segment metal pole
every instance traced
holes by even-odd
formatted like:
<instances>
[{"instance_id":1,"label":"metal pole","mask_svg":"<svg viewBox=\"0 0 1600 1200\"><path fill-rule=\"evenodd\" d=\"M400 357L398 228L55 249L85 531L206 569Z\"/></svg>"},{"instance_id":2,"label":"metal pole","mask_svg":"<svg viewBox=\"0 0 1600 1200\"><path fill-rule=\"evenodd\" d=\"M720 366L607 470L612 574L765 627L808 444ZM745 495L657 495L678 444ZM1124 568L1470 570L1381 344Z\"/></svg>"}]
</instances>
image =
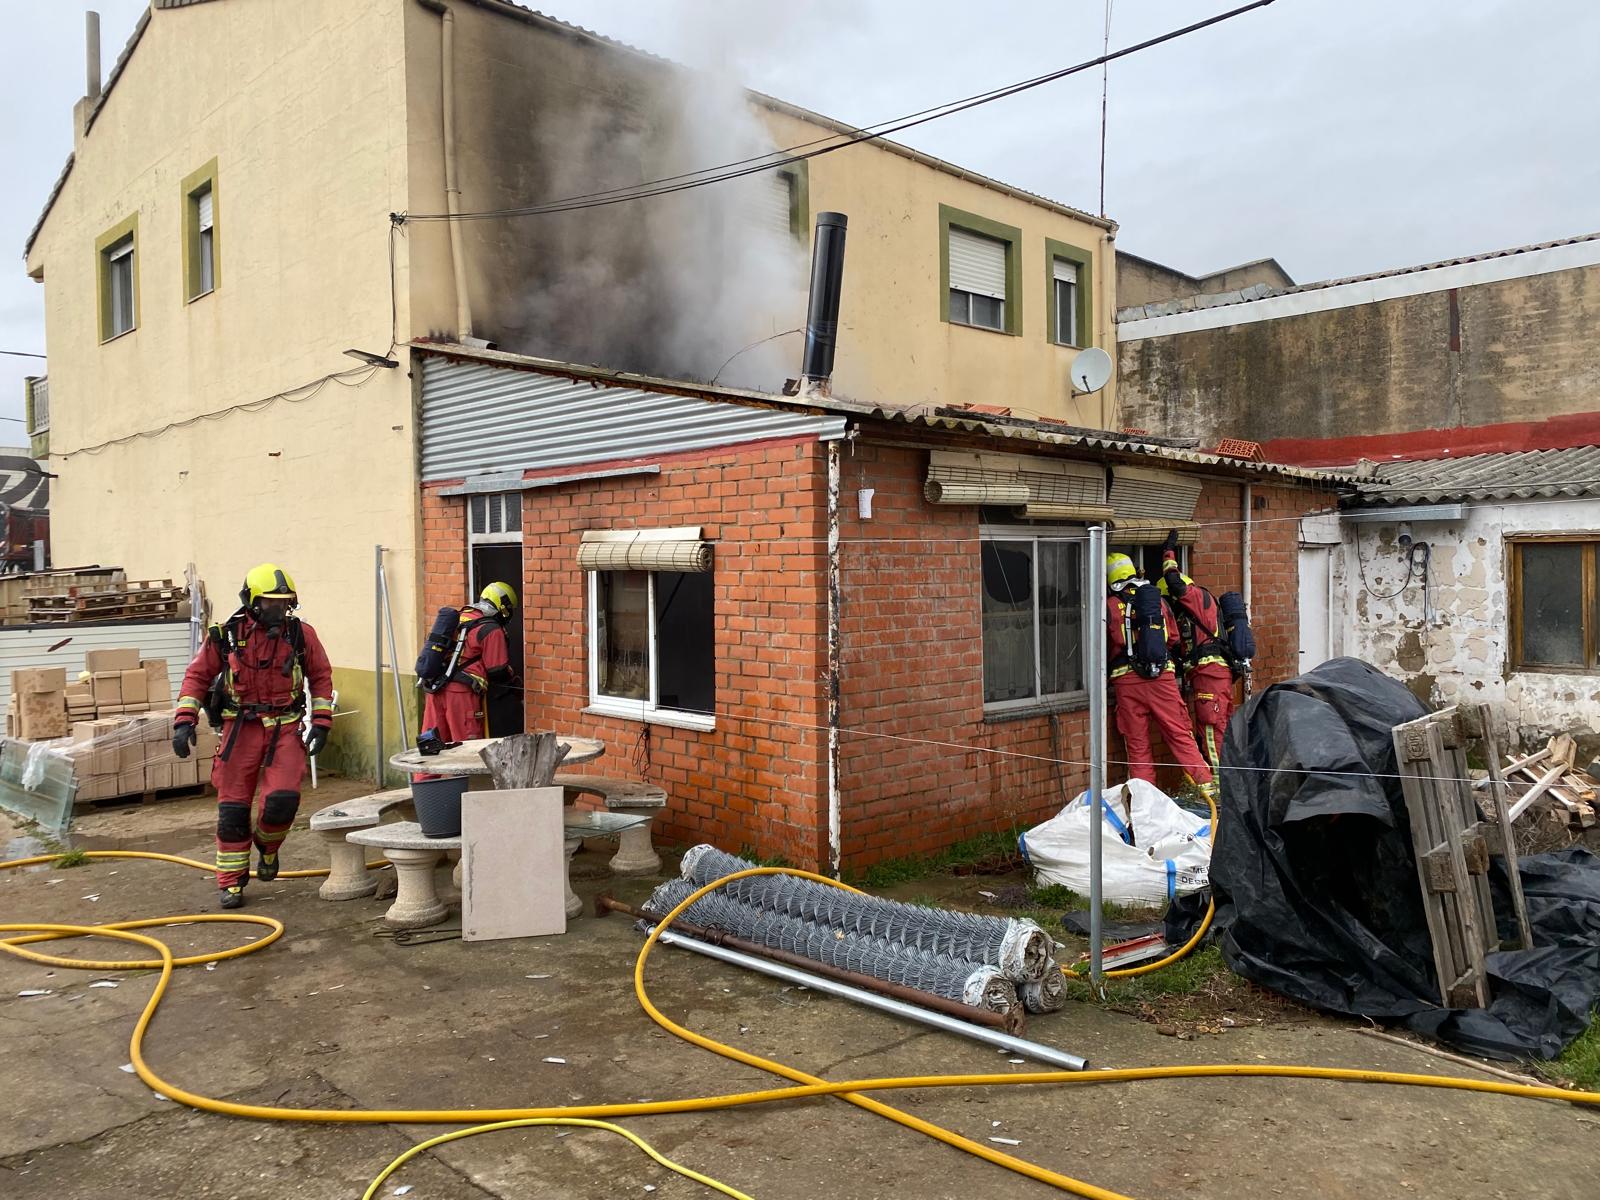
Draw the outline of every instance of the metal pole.
<instances>
[{"instance_id":1,"label":"metal pole","mask_svg":"<svg viewBox=\"0 0 1600 1200\"><path fill-rule=\"evenodd\" d=\"M1089 527L1089 575L1092 586L1085 590L1095 599L1091 606L1086 659L1088 676L1090 761L1089 782L1089 803L1092 814L1089 826L1090 894L1090 979L1096 988L1103 986L1102 947L1102 856L1101 835L1103 792L1105 775L1106 671L1105 667L1107 606L1104 597L1106 530L1104 524Z\"/></svg>"},{"instance_id":2,"label":"metal pole","mask_svg":"<svg viewBox=\"0 0 1600 1200\"><path fill-rule=\"evenodd\" d=\"M395 695L397 718L401 732L400 746L403 751L409 747L410 741L395 641L392 607L385 566L379 562L379 579L382 592L383 606L388 643L389 661Z\"/></svg>"},{"instance_id":3,"label":"metal pole","mask_svg":"<svg viewBox=\"0 0 1600 1200\"><path fill-rule=\"evenodd\" d=\"M384 784L384 755L383 688L384 666L383 633L384 600L383 577L383 546L375 545L375 577L374 581L375 599L375 668L374 683L375 705L375 785L380 791Z\"/></svg>"},{"instance_id":4,"label":"metal pole","mask_svg":"<svg viewBox=\"0 0 1600 1200\"><path fill-rule=\"evenodd\" d=\"M1087 1060L1069 1053L884 996L880 996L810 973L675 934L669 928L658 941L775 977L788 982L927 1025L1043 1063L1071 1071L1086 1070Z\"/></svg>"}]
</instances>

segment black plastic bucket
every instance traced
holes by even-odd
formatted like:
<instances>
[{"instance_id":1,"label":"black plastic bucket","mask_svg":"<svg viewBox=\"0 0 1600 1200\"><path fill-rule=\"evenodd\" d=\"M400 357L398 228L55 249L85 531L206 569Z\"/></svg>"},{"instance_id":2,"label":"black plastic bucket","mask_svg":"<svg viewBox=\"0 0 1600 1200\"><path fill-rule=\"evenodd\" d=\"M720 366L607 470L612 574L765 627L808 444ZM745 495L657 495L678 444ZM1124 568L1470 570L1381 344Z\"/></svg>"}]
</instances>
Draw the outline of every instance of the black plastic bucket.
<instances>
[{"instance_id":1,"label":"black plastic bucket","mask_svg":"<svg viewBox=\"0 0 1600 1200\"><path fill-rule=\"evenodd\" d=\"M411 789L419 826L425 837L457 837L461 831L461 799L466 789L467 777L455 777L412 782Z\"/></svg>"}]
</instances>

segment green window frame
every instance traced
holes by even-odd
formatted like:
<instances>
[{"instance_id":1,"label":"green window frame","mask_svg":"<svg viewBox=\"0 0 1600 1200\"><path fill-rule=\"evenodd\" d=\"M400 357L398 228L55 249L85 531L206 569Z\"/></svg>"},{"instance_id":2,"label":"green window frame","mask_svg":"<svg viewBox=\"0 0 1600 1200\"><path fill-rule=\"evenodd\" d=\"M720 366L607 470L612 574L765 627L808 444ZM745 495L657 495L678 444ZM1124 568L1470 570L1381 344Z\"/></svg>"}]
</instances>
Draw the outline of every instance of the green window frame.
<instances>
[{"instance_id":1,"label":"green window frame","mask_svg":"<svg viewBox=\"0 0 1600 1200\"><path fill-rule=\"evenodd\" d=\"M1020 229L942 204L939 208L940 286L940 318L941 322L1019 337L1022 329L1022 233ZM950 255L950 231L952 227L1002 242L1006 245L1006 292L1002 327L998 329L951 320Z\"/></svg>"},{"instance_id":2,"label":"green window frame","mask_svg":"<svg viewBox=\"0 0 1600 1200\"><path fill-rule=\"evenodd\" d=\"M1047 338L1054 344L1085 349L1093 345L1093 255L1091 251L1063 242L1046 238L1045 243L1045 288L1047 312ZM1077 301L1075 341L1061 341L1058 330L1055 267L1058 261L1074 264L1077 269L1076 295Z\"/></svg>"},{"instance_id":3,"label":"green window frame","mask_svg":"<svg viewBox=\"0 0 1600 1200\"><path fill-rule=\"evenodd\" d=\"M213 293L221 284L220 263L220 220L217 158L213 159L183 179L180 186L182 201L182 261L185 304ZM202 221L203 197L209 197L210 227L205 229Z\"/></svg>"},{"instance_id":4,"label":"green window frame","mask_svg":"<svg viewBox=\"0 0 1600 1200\"><path fill-rule=\"evenodd\" d=\"M139 288L138 214L136 212L100 235L95 242L96 275L99 341L104 344L137 329L140 309ZM122 319L120 301L126 299L126 325ZM120 264L127 261L126 276Z\"/></svg>"}]
</instances>

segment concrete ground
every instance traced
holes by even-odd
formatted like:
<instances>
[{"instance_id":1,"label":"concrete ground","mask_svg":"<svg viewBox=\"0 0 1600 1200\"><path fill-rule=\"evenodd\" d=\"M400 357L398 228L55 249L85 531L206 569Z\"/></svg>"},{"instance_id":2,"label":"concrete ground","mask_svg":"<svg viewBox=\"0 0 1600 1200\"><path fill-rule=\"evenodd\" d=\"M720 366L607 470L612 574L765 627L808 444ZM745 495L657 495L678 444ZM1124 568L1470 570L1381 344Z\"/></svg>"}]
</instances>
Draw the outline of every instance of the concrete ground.
<instances>
[{"instance_id":1,"label":"concrete ground","mask_svg":"<svg viewBox=\"0 0 1600 1200\"><path fill-rule=\"evenodd\" d=\"M623 918L579 918L564 937L469 945L456 940L404 947L378 935L381 901L319 902L313 880L250 886L250 908L288 924L282 942L242 959L179 971L146 1041L147 1059L163 1078L206 1095L259 1104L334 1108L544 1106L692 1096L775 1086L774 1078L672 1038L649 1021L634 998L630 975L642 939ZM882 1099L978 1140L1015 1139L998 1149L1130 1197L1257 1197L1594 1197L1591 1154L1600 1116L1570 1106L1434 1091L1271 1079L1100 1086L905 1091ZM155 973L59 971L0 955L0 1194L13 1200L181 1196L201 1200L356 1197L393 1156L444 1127L257 1122L197 1112L160 1098L120 1067ZM667 1155L760 1199L1045 1196L1053 1191L831 1098L718 1112L628 1119L624 1123ZM828 1078L1035 1070L985 1048L663 947L650 961L650 994L666 1013L694 1030ZM468 1138L419 1156L381 1190L412 1200L710 1195L602 1131L532 1128ZM1184 1042L1120 1014L1080 1005L1030 1022L1028 1036L1081 1053L1099 1067L1188 1062L1292 1062L1435 1073L1465 1070L1327 1021L1239 1029ZM89 923L212 910L216 892L207 875L166 864L128 861L0 874L0 920ZM168 850L208 858L209 800L93 813L80 821L78 845ZM575 886L586 899L604 888L642 900L653 881L609 879L603 842L575 860ZM207 927L178 927L166 935L176 951L233 944L238 936ZM286 867L320 865L310 836L296 832L286 846ZM327 780L308 810L366 787ZM103 941L67 952L116 958L125 950ZM0 858L17 857L9 829L0 818Z\"/></svg>"}]
</instances>

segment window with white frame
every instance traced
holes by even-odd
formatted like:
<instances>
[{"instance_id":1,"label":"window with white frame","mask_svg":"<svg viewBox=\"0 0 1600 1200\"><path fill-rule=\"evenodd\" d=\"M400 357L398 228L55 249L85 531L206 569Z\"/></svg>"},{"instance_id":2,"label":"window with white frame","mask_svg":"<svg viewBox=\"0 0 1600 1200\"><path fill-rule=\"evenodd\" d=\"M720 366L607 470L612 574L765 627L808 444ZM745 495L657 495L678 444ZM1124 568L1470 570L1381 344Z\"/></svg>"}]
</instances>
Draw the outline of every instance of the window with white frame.
<instances>
[{"instance_id":1,"label":"window with white frame","mask_svg":"<svg viewBox=\"0 0 1600 1200\"><path fill-rule=\"evenodd\" d=\"M985 527L981 542L983 675L985 708L992 710L1027 707L1081 697L1086 688L1084 642L1086 600L1084 543L1081 531L1046 532L1023 528Z\"/></svg>"},{"instance_id":2,"label":"window with white frame","mask_svg":"<svg viewBox=\"0 0 1600 1200\"><path fill-rule=\"evenodd\" d=\"M950 321L955 323L1002 331L1006 329L1007 275L1008 243L952 226L948 233Z\"/></svg>"},{"instance_id":3,"label":"window with white frame","mask_svg":"<svg viewBox=\"0 0 1600 1200\"><path fill-rule=\"evenodd\" d=\"M714 729L715 695L714 598L711 544L701 539L699 526L663 529L605 530L583 532L578 550L578 564L589 576L589 661L590 707L595 711L699 729Z\"/></svg>"},{"instance_id":4,"label":"window with white frame","mask_svg":"<svg viewBox=\"0 0 1600 1200\"><path fill-rule=\"evenodd\" d=\"M670 714L709 726L715 714L715 669L713 627L713 573L598 569L590 573L591 642L590 669L592 707L630 716Z\"/></svg>"},{"instance_id":5,"label":"window with white frame","mask_svg":"<svg viewBox=\"0 0 1600 1200\"><path fill-rule=\"evenodd\" d=\"M194 206L194 249L195 261L194 298L210 293L215 287L214 224L213 187L209 182L191 196L191 202Z\"/></svg>"},{"instance_id":6,"label":"window with white frame","mask_svg":"<svg viewBox=\"0 0 1600 1200\"><path fill-rule=\"evenodd\" d=\"M105 338L109 339L130 331L134 328L136 318L134 280L135 237L130 234L106 248L102 253L102 266L104 285L103 301L106 315Z\"/></svg>"},{"instance_id":7,"label":"window with white frame","mask_svg":"<svg viewBox=\"0 0 1600 1200\"><path fill-rule=\"evenodd\" d=\"M1079 287L1081 267L1078 263L1056 256L1052 261L1052 285L1054 293L1052 340L1057 344L1067 346L1079 345Z\"/></svg>"}]
</instances>

